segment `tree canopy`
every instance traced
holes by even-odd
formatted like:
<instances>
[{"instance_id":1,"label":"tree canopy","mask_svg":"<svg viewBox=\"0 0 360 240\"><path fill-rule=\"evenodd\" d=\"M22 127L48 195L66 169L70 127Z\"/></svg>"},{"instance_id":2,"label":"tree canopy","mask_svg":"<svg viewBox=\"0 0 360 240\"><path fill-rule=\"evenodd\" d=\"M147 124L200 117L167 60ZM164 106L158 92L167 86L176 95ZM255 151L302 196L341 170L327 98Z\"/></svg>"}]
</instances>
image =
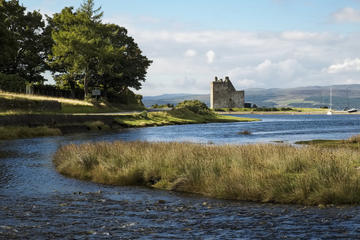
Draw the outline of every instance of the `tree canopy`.
<instances>
[{"instance_id":1,"label":"tree canopy","mask_svg":"<svg viewBox=\"0 0 360 240\"><path fill-rule=\"evenodd\" d=\"M130 87L136 89L140 89L146 77L147 70L152 61L143 55L135 40L130 36L125 28L114 24L106 24L102 22L103 13L100 8L95 8L94 0L84 0L78 9L71 7L66 7L52 16L46 16L46 26L42 15L37 11L30 12L16 0L0 0L0 52L0 73L7 75L16 74L29 82L43 83L44 79L41 74L48 70L52 72L57 85L60 88L75 90L82 88L86 99L92 89L100 89L105 97L109 94L121 94Z\"/></svg>"},{"instance_id":2,"label":"tree canopy","mask_svg":"<svg viewBox=\"0 0 360 240\"><path fill-rule=\"evenodd\" d=\"M0 72L4 74L16 74L30 82L43 82L44 80L41 74L44 72L47 67L45 62L46 56L45 42L44 41L43 32L45 25L41 15L38 11L26 12L26 8L19 4L18 0L9 0L11 1L0 0L0 49L2 53L0 57Z\"/></svg>"},{"instance_id":3,"label":"tree canopy","mask_svg":"<svg viewBox=\"0 0 360 240\"><path fill-rule=\"evenodd\" d=\"M76 86L83 87L86 98L89 93L89 87L102 89L106 96L109 89L114 92L121 93L125 88L130 87L137 89L141 88L141 81L145 81L146 70L150 66L151 61L141 54L141 51L133 39L127 35L127 29L114 24L103 24L101 21L102 13L100 8L94 10L94 4L93 0L87 0L76 11L71 7L64 8L60 13L54 15L51 22L53 26L52 37L54 43L49 61L51 66L58 70L62 68L62 73L57 76L58 84L72 88Z\"/></svg>"}]
</instances>

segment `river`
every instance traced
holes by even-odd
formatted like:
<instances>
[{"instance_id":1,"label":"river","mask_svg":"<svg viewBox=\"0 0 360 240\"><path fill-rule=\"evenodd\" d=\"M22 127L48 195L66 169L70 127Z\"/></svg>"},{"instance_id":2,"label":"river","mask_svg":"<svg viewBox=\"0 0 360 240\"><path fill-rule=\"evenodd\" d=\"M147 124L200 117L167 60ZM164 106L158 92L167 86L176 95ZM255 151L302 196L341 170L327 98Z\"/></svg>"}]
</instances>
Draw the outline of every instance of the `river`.
<instances>
[{"instance_id":1,"label":"river","mask_svg":"<svg viewBox=\"0 0 360 240\"><path fill-rule=\"evenodd\" d=\"M136 129L127 129L112 133L95 133L6 141L0 141L0 239L110 239L267 239L271 238L304 239L331 239L335 238L358 239L360 235L360 206L334 206L323 209L293 205L267 204L211 199L196 195L163 191L139 187L106 186L64 177L56 172L51 162L52 156L58 147L65 144L92 141L136 140L155 141L184 141L219 144L236 144L279 141L292 143L298 140L323 139L342 139L360 133L360 115L335 115L331 116L317 115L250 115L262 119L262 122L239 123L223 123L156 127ZM245 130L250 131L252 135L242 135L237 133Z\"/></svg>"}]
</instances>

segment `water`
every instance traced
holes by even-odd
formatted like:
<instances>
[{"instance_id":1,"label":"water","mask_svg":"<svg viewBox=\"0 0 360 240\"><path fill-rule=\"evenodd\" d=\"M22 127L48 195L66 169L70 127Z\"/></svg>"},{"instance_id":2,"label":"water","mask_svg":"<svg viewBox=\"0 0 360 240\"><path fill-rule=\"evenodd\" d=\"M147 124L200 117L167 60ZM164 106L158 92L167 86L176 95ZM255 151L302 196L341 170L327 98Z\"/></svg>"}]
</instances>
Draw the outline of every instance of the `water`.
<instances>
[{"instance_id":1,"label":"water","mask_svg":"<svg viewBox=\"0 0 360 240\"><path fill-rule=\"evenodd\" d=\"M71 179L58 174L52 165L51 158L58 147L64 144L91 141L137 140L156 141L185 141L221 144L236 144L260 142L283 141L291 143L298 140L323 139L344 139L360 132L360 115L309 116L305 115L266 115L250 116L262 118L262 122L188 125L157 127L137 129L129 129L109 134L80 134L68 136L4 141L0 141L0 239L45 239L52 238L79 239L117 238L124 239L233 239L276 238L301 239L358 238L360 234L360 207L350 206L333 207L325 209L290 205L265 204L209 199L198 195L169 192L137 187L127 187L107 186ZM251 131L253 135L238 135L243 130Z\"/></svg>"}]
</instances>

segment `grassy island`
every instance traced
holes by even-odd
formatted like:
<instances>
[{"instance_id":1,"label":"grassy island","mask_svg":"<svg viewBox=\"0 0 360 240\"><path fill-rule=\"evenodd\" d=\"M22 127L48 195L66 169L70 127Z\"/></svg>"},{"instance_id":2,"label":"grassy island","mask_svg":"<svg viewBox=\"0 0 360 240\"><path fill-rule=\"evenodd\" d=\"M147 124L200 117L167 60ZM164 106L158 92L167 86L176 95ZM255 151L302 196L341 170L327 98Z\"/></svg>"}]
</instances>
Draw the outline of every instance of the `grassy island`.
<instances>
[{"instance_id":1,"label":"grassy island","mask_svg":"<svg viewBox=\"0 0 360 240\"><path fill-rule=\"evenodd\" d=\"M267 144L263 145L226 145L222 146L186 143L173 143L123 142L110 143L90 143L79 145L69 145L61 147L54 156L53 161L58 171L67 176L99 183L115 185L137 185L169 190L196 193L217 198L263 202L288 203L309 205L328 204L360 204L360 158L359 149L347 148L332 149L314 146L297 147L286 145Z\"/></svg>"}]
</instances>

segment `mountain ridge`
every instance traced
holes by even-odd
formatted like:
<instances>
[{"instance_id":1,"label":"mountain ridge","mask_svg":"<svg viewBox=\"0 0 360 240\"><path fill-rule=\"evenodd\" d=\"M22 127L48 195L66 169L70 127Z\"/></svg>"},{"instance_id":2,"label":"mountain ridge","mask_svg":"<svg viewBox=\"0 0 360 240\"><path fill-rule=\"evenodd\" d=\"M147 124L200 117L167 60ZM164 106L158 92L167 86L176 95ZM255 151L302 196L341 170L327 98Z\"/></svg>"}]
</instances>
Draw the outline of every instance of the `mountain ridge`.
<instances>
[{"instance_id":1,"label":"mountain ridge","mask_svg":"<svg viewBox=\"0 0 360 240\"><path fill-rule=\"evenodd\" d=\"M345 108L360 108L360 84L337 84L339 85L323 86L310 86L290 88L253 88L245 89L245 101L253 103L260 107L308 107L315 108L329 106L330 102L330 88L332 88L333 96L333 108L341 110ZM209 106L210 98L210 94L194 94L179 93L175 94L165 94L157 96L143 96L143 103L148 107L155 104L159 104L160 105L169 103L172 104L176 104L184 100L194 100L196 99L204 102Z\"/></svg>"}]
</instances>

